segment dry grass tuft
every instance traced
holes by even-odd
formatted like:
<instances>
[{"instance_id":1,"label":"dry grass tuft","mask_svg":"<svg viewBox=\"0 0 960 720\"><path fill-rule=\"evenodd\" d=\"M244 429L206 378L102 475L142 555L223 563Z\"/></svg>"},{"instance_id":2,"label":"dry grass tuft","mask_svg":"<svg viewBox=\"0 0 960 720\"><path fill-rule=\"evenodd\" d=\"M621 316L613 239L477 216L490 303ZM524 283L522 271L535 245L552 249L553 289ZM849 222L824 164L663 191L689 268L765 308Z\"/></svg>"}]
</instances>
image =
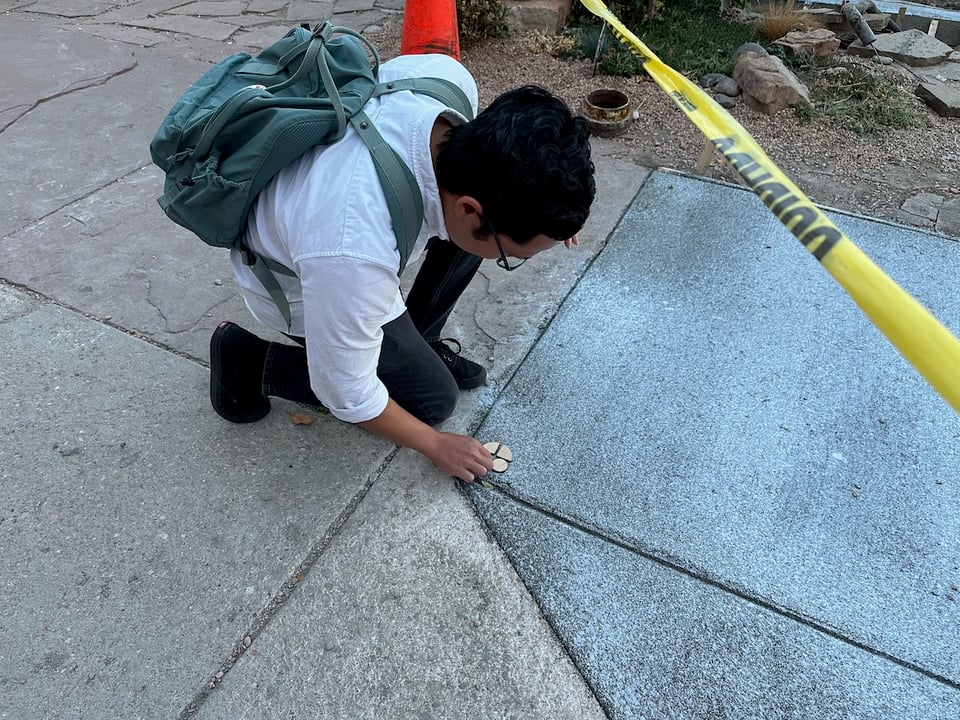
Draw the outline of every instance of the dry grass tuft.
<instances>
[{"instance_id":1,"label":"dry grass tuft","mask_svg":"<svg viewBox=\"0 0 960 720\"><path fill-rule=\"evenodd\" d=\"M795 0L788 0L785 3L768 8L756 23L757 31L765 38L769 40L777 40L793 30L813 30L823 26L813 15L798 9Z\"/></svg>"},{"instance_id":2,"label":"dry grass tuft","mask_svg":"<svg viewBox=\"0 0 960 720\"><path fill-rule=\"evenodd\" d=\"M562 57L572 54L578 42L574 36L535 30L531 30L524 37L524 45L529 52L540 54L548 54L554 57Z\"/></svg>"}]
</instances>

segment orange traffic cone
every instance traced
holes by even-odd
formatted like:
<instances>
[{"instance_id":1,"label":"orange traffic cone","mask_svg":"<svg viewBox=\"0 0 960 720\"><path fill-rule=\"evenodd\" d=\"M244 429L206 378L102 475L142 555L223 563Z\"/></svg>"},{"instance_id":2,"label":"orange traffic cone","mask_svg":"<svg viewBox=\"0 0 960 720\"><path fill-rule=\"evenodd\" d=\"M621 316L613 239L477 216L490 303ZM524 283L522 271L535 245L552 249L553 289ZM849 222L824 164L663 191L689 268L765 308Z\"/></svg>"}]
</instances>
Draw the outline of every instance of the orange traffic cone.
<instances>
[{"instance_id":1,"label":"orange traffic cone","mask_svg":"<svg viewBox=\"0 0 960 720\"><path fill-rule=\"evenodd\" d=\"M401 54L417 54L438 53L448 55L460 61L459 34L456 7L456 0L406 0L404 14L401 43Z\"/></svg>"}]
</instances>

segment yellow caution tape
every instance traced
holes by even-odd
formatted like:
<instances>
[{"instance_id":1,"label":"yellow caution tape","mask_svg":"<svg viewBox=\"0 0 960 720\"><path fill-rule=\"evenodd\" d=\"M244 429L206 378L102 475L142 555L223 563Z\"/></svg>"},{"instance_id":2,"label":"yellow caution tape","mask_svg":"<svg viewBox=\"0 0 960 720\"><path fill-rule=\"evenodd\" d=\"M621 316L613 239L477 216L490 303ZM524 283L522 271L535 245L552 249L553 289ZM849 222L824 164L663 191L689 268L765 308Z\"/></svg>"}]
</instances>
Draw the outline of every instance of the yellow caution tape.
<instances>
[{"instance_id":1,"label":"yellow caution tape","mask_svg":"<svg viewBox=\"0 0 960 720\"><path fill-rule=\"evenodd\" d=\"M619 21L601 0L580 0L585 8L607 23L624 44L641 59L645 70L728 160L731 165L777 217L821 263L898 350L956 410L960 412L960 341L932 316L930 312L900 287L865 255L843 232L839 230L771 160L741 125L696 84L664 63Z\"/></svg>"}]
</instances>

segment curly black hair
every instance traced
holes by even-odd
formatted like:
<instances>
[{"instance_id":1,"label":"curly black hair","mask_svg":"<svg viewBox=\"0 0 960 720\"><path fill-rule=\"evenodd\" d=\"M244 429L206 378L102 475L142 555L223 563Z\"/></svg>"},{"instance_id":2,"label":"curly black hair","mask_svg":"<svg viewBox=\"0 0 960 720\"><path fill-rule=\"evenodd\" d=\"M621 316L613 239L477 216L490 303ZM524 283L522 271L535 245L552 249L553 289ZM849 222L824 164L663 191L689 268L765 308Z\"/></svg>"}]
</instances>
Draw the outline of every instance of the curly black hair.
<instances>
[{"instance_id":1,"label":"curly black hair","mask_svg":"<svg viewBox=\"0 0 960 720\"><path fill-rule=\"evenodd\" d=\"M540 234L563 241L579 231L586 220L595 194L594 167L590 156L589 129L585 120L574 116L563 101L538 86L527 86L504 93L496 99L471 122L453 128L439 151L436 163L438 182L448 192L475 197L482 206L483 215L497 231L522 245Z\"/></svg>"}]
</instances>

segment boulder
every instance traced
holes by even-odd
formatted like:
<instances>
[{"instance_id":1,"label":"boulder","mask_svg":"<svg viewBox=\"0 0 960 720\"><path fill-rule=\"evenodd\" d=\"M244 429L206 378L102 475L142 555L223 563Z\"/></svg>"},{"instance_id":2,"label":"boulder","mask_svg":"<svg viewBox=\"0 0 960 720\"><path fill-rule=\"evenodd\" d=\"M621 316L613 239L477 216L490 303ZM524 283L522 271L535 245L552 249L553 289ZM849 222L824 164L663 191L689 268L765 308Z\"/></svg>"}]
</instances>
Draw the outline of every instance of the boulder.
<instances>
[{"instance_id":1,"label":"boulder","mask_svg":"<svg viewBox=\"0 0 960 720\"><path fill-rule=\"evenodd\" d=\"M769 54L763 46L757 43L748 42L741 45L733 54L733 61L736 63L742 55L752 52L760 56L764 56Z\"/></svg>"},{"instance_id":2,"label":"boulder","mask_svg":"<svg viewBox=\"0 0 960 720\"><path fill-rule=\"evenodd\" d=\"M740 84L741 94L748 106L770 115L790 106L810 104L809 90L777 57L768 55L761 56L751 52L747 52L738 59L732 76Z\"/></svg>"},{"instance_id":3,"label":"boulder","mask_svg":"<svg viewBox=\"0 0 960 720\"><path fill-rule=\"evenodd\" d=\"M795 56L804 54L819 57L832 55L840 46L840 40L833 31L821 28L814 30L793 31L789 32L783 37L773 43L783 47L788 55Z\"/></svg>"},{"instance_id":4,"label":"boulder","mask_svg":"<svg viewBox=\"0 0 960 720\"><path fill-rule=\"evenodd\" d=\"M508 12L508 27L515 32L522 32L537 30L548 32L557 32L563 28L572 6L572 0L504 0L504 5Z\"/></svg>"},{"instance_id":5,"label":"boulder","mask_svg":"<svg viewBox=\"0 0 960 720\"><path fill-rule=\"evenodd\" d=\"M864 46L859 40L850 44L847 49L849 53L861 56L873 56L875 50L907 65L915 67L924 67L938 64L948 59L954 49L931 36L916 29L905 31L878 35L876 41L869 46Z\"/></svg>"}]
</instances>

